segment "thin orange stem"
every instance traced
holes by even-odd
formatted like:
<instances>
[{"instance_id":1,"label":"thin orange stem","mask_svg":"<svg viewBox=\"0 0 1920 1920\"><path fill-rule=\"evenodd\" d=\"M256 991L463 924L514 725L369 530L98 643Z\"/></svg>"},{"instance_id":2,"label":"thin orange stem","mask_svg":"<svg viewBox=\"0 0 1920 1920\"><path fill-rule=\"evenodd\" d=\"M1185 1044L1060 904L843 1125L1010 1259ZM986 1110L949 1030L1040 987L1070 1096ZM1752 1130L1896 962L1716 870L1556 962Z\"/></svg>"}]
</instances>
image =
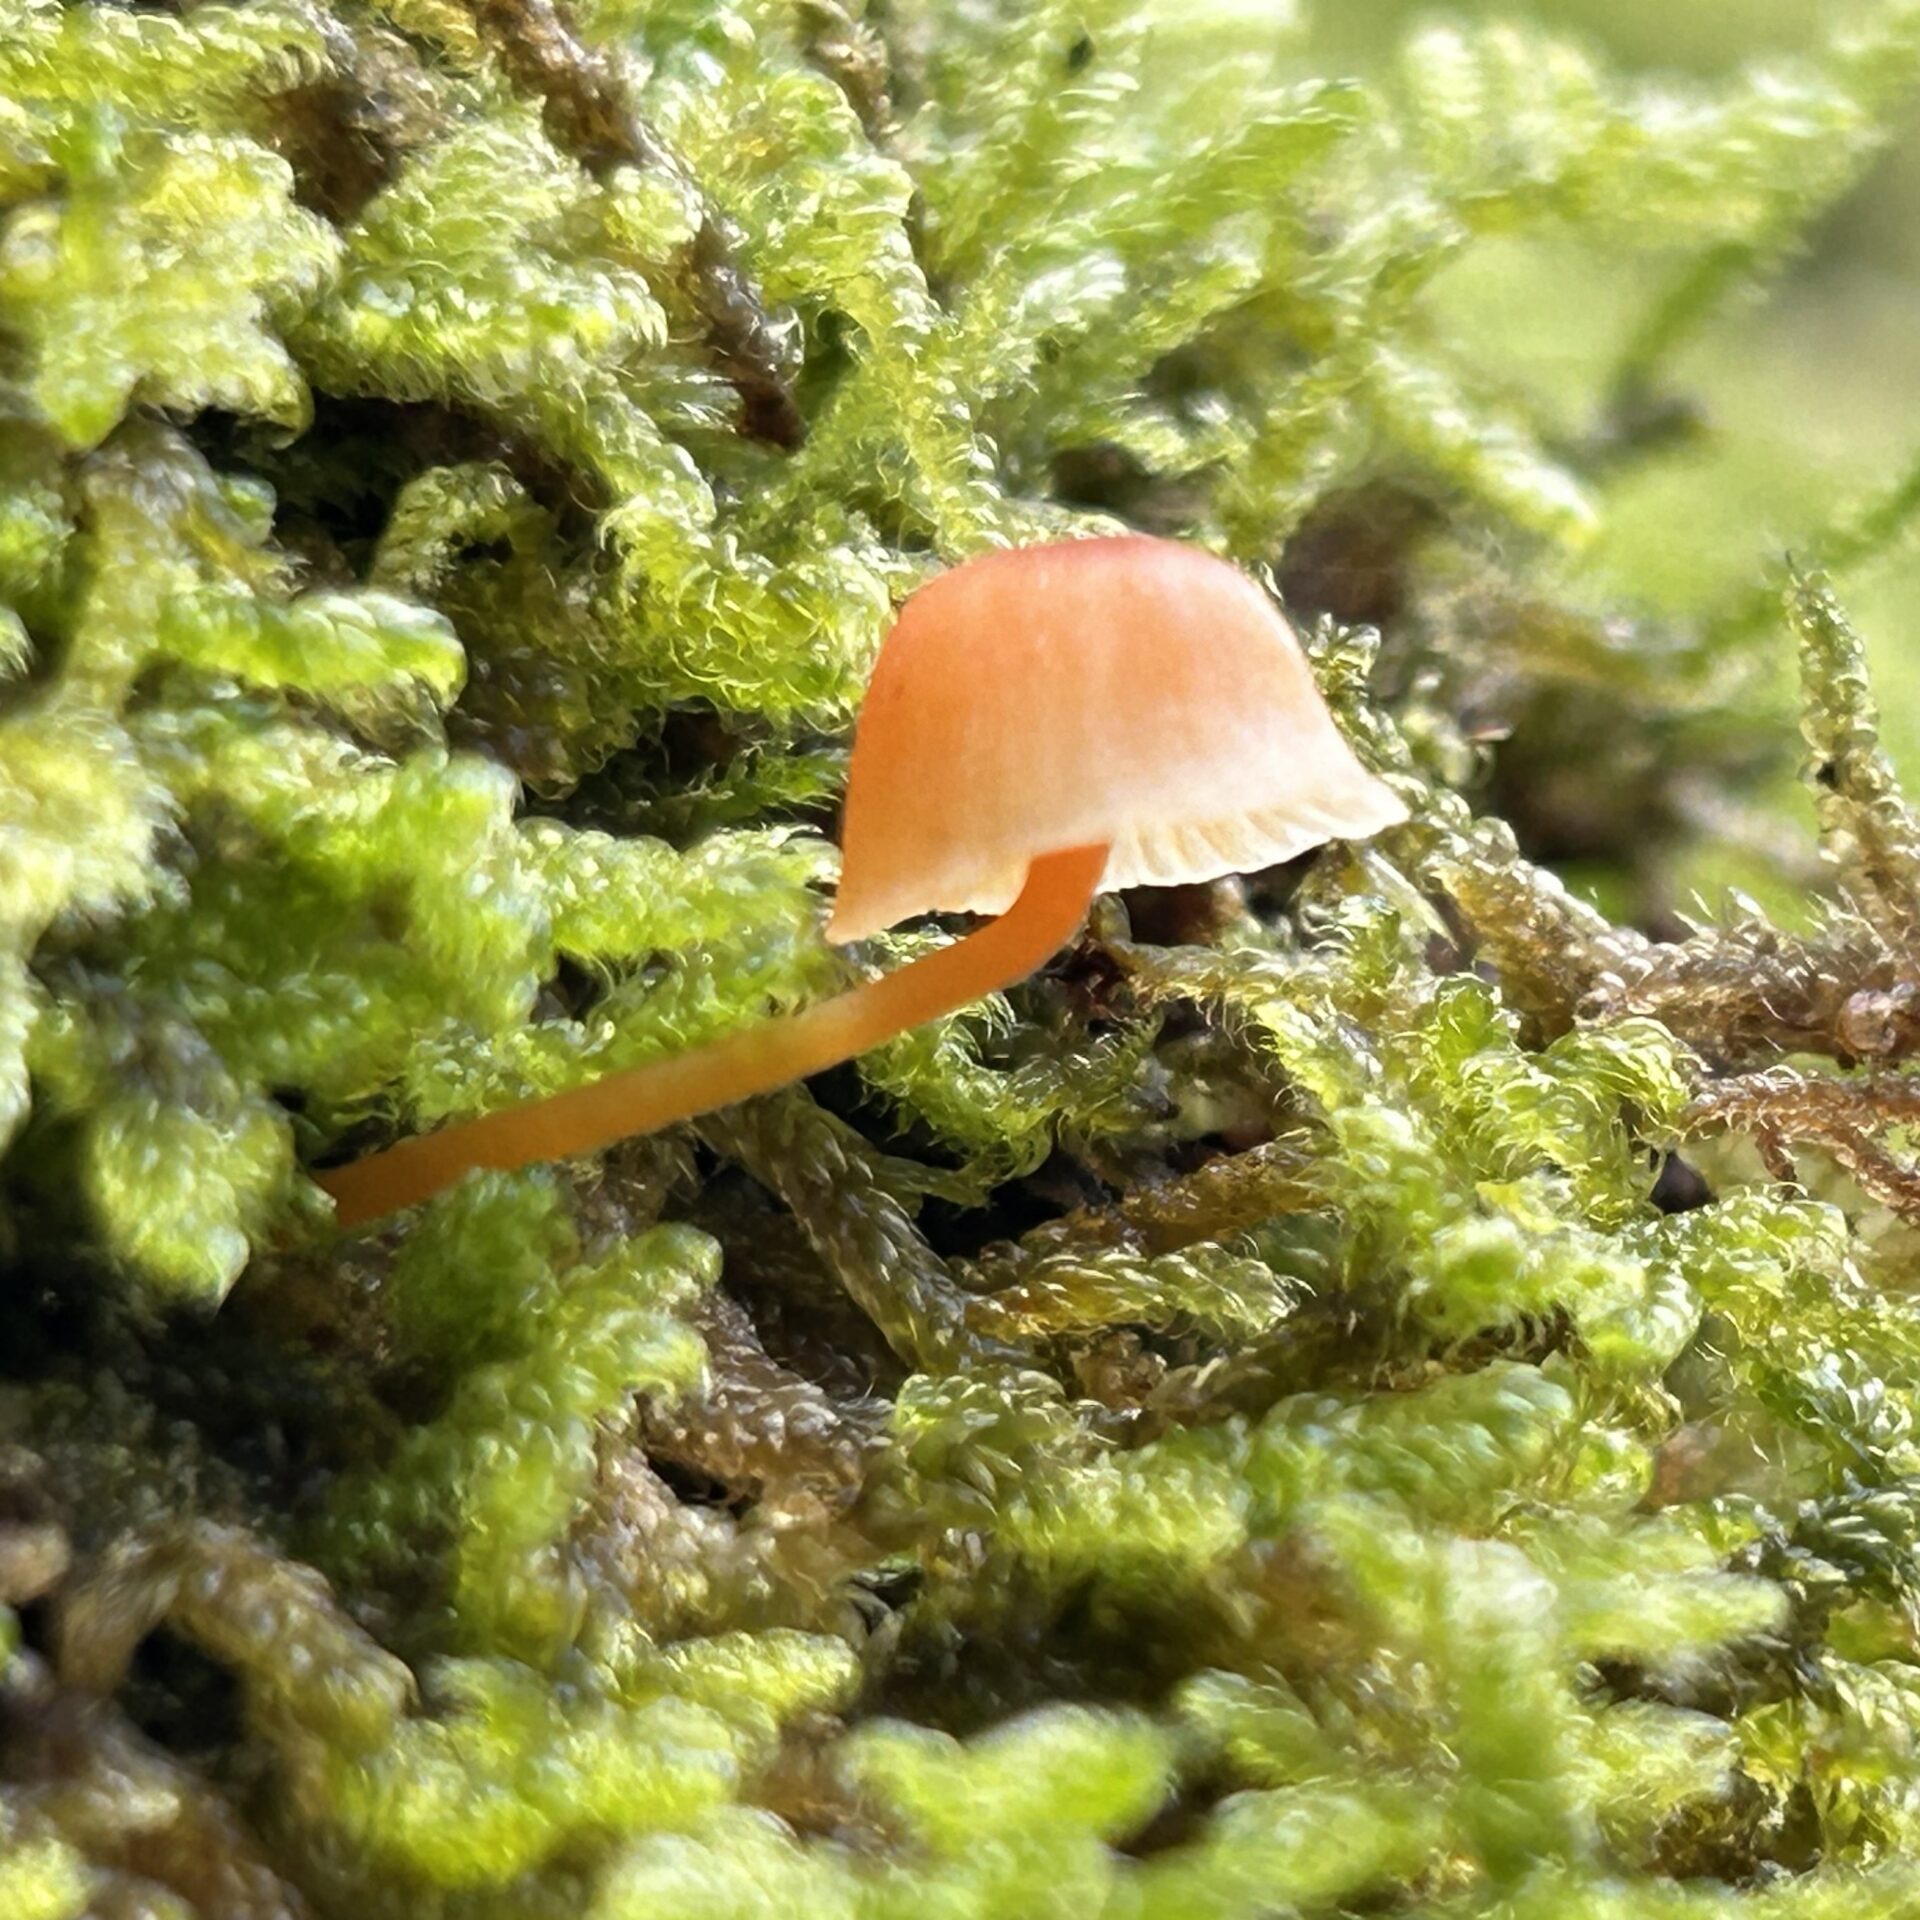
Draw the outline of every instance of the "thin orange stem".
<instances>
[{"instance_id":1,"label":"thin orange stem","mask_svg":"<svg viewBox=\"0 0 1920 1920\"><path fill-rule=\"evenodd\" d=\"M508 1169L588 1152L810 1076L1025 977L1065 944L1085 917L1105 864L1107 848L1087 845L1034 859L1019 896L1004 914L951 945L791 1016L727 1036L693 1052L613 1074L574 1089L441 1129L314 1176L334 1200L339 1224L350 1227L416 1203L447 1187L475 1167Z\"/></svg>"}]
</instances>

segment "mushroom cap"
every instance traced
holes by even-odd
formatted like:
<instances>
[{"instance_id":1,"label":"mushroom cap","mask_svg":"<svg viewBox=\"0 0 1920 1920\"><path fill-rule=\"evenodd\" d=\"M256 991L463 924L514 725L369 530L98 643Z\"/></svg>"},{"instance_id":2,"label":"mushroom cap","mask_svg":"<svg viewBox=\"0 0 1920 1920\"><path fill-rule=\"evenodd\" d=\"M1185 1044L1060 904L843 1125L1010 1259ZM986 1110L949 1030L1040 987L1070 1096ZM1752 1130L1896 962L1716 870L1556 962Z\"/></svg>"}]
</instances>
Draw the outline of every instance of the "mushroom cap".
<instances>
[{"instance_id":1,"label":"mushroom cap","mask_svg":"<svg viewBox=\"0 0 1920 1920\"><path fill-rule=\"evenodd\" d=\"M1060 542L983 554L937 577L909 596L880 651L858 722L844 815L842 876L829 937L852 941L929 910L999 913L1011 905L1035 856L1099 842L1110 846L1102 888L1195 882L1279 863L1332 838L1362 838L1407 817L1394 794L1360 766L1333 723L1292 633L1267 596L1229 563L1170 541L1132 535Z\"/></svg>"}]
</instances>

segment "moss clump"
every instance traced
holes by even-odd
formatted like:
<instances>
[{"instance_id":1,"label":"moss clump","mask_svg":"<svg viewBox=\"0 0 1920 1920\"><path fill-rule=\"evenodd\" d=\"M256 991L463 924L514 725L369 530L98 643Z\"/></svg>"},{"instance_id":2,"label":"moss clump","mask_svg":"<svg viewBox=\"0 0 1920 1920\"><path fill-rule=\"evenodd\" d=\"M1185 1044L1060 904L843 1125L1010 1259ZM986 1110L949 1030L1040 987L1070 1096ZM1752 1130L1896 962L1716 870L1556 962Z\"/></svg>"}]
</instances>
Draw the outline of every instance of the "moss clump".
<instances>
[{"instance_id":1,"label":"moss clump","mask_svg":"<svg viewBox=\"0 0 1920 1920\"><path fill-rule=\"evenodd\" d=\"M1688 619L1652 614L1589 556L1686 419L1679 357L1736 294L1778 273L1875 156L1920 71L1920 7L1862 0L1801 58L1710 83L1642 82L1535 28L1433 24L1354 80L1281 7L1068 0L395 0L154 8L0 0L0 1802L0 1920L199 1915L1183 1917L1389 1909L1447 1920L1892 1916L1920 1906L1920 1317L1915 1301L1920 825L1881 746L1864 653L1832 581L1894 544L1920 498L1911 466L1802 533L1802 565ZM417 1215L343 1243L300 1168L730 1031L946 934L919 928L837 955L818 932L847 732L890 607L931 570L992 544L1125 525L1176 533L1278 580L1344 728L1413 814L1384 841L1236 883L1103 902L1083 942L1037 979L821 1080L579 1165L471 1180ZM1578 431L1530 406L1448 335L1448 276L1518 245L1607 248L1650 292ZM1731 809L1791 750L1768 666L1794 648L1825 886L1789 921L1742 899L1682 924L1661 889L1703 782ZM1604 913L1536 861L1576 815L1619 913ZM1516 731L1484 781L1488 702Z\"/></svg>"}]
</instances>

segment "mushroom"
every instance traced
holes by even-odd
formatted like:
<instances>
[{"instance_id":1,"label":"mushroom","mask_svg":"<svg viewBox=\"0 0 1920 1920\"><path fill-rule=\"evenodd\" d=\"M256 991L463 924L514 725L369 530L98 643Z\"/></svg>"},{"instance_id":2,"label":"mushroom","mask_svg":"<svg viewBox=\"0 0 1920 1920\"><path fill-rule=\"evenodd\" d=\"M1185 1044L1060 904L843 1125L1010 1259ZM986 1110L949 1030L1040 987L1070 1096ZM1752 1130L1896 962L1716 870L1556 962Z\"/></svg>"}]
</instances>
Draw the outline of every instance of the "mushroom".
<instances>
[{"instance_id":1,"label":"mushroom","mask_svg":"<svg viewBox=\"0 0 1920 1920\"><path fill-rule=\"evenodd\" d=\"M1169 541L1129 534L986 553L936 578L909 597L880 652L859 720L845 801L843 874L827 935L847 943L931 910L997 915L961 940L806 1010L692 1051L408 1141L318 1176L346 1226L423 1200L475 1167L509 1168L586 1152L814 1074L1029 975L1072 937L1101 888L1190 883L1276 864L1333 838L1364 838L1406 817L1400 801L1358 763L1331 721L1291 632L1265 595L1228 563Z\"/></svg>"}]
</instances>

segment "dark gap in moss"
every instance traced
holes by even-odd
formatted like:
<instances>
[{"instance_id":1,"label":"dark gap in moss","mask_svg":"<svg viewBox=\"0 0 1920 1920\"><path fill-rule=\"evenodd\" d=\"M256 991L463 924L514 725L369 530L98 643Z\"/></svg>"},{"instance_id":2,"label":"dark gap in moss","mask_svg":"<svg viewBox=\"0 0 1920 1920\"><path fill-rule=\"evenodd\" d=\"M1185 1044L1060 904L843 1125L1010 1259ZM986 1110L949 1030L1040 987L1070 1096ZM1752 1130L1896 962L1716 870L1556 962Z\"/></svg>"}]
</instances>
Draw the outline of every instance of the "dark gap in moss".
<instances>
[{"instance_id":1,"label":"dark gap in moss","mask_svg":"<svg viewBox=\"0 0 1920 1920\"><path fill-rule=\"evenodd\" d=\"M722 1483L680 1460L650 1452L647 1459L648 1467L669 1489L682 1506L723 1511L741 1519L755 1504L754 1495L733 1493Z\"/></svg>"},{"instance_id":2,"label":"dark gap in moss","mask_svg":"<svg viewBox=\"0 0 1920 1920\"><path fill-rule=\"evenodd\" d=\"M302 1161L303 1168L311 1172L320 1172L346 1164L393 1142L404 1132L390 1117L369 1116L342 1129Z\"/></svg>"},{"instance_id":3,"label":"dark gap in moss","mask_svg":"<svg viewBox=\"0 0 1920 1920\"><path fill-rule=\"evenodd\" d=\"M1063 502L1129 518L1133 509L1154 487L1156 480L1128 450L1106 442L1097 442L1056 451L1051 467L1054 491Z\"/></svg>"},{"instance_id":4,"label":"dark gap in moss","mask_svg":"<svg viewBox=\"0 0 1920 1920\"><path fill-rule=\"evenodd\" d=\"M1475 936L1455 902L1445 895L1427 894L1425 900L1445 928L1445 933L1435 932L1429 939L1426 950L1427 963L1437 975L1448 975L1465 971L1471 966L1476 946Z\"/></svg>"},{"instance_id":5,"label":"dark gap in moss","mask_svg":"<svg viewBox=\"0 0 1920 1920\"><path fill-rule=\"evenodd\" d=\"M456 568L477 564L501 565L515 557L512 543L502 536L484 539L464 540L455 544L448 553L449 563Z\"/></svg>"},{"instance_id":6,"label":"dark gap in moss","mask_svg":"<svg viewBox=\"0 0 1920 1920\"><path fill-rule=\"evenodd\" d=\"M485 754L509 769L530 791L558 804L570 790L579 772L567 716L585 715L592 697L592 676L586 668L526 650L484 646L465 630L456 612L455 625L467 645L468 673L462 700L447 716L448 740L454 747Z\"/></svg>"},{"instance_id":7,"label":"dark gap in moss","mask_svg":"<svg viewBox=\"0 0 1920 1920\"><path fill-rule=\"evenodd\" d=\"M981 1202L963 1204L930 1195L923 1203L916 1222L931 1247L944 1258L976 1259L987 1246L1016 1240L1076 1208L1102 1204L1111 1197L1108 1190L1065 1152L1056 1148L1033 1174L997 1185Z\"/></svg>"},{"instance_id":8,"label":"dark gap in moss","mask_svg":"<svg viewBox=\"0 0 1920 1920\"><path fill-rule=\"evenodd\" d=\"M768 1355L840 1401L851 1402L876 1392L893 1394L908 1371L814 1252L799 1222L746 1174L721 1162L703 1145L697 1153L702 1173L698 1200L675 1214L713 1234L724 1248L726 1292L746 1311Z\"/></svg>"},{"instance_id":9,"label":"dark gap in moss","mask_svg":"<svg viewBox=\"0 0 1920 1920\"><path fill-rule=\"evenodd\" d=\"M1208 474L1159 475L1142 466L1129 451L1106 442L1095 441L1054 451L1041 462L1010 457L1009 477L1017 484L1051 492L1070 504L1113 515L1139 531L1171 538L1182 537L1205 507Z\"/></svg>"},{"instance_id":10,"label":"dark gap in moss","mask_svg":"<svg viewBox=\"0 0 1920 1920\"><path fill-rule=\"evenodd\" d=\"M1126 890L1121 896L1135 939L1150 946L1209 945L1234 922L1244 895L1237 885L1210 883L1169 887L1139 887Z\"/></svg>"},{"instance_id":11,"label":"dark gap in moss","mask_svg":"<svg viewBox=\"0 0 1920 1920\"><path fill-rule=\"evenodd\" d=\"M765 1198L764 1191L735 1169L696 1134L691 1137L690 1154L695 1194L709 1194L717 1187L730 1182L736 1187L748 1189L752 1195Z\"/></svg>"},{"instance_id":12,"label":"dark gap in moss","mask_svg":"<svg viewBox=\"0 0 1920 1920\"><path fill-rule=\"evenodd\" d=\"M1201 1839L1222 1795L1231 1783L1212 1768L1183 1779L1169 1798L1150 1815L1143 1826L1113 1843L1117 1852L1136 1860L1145 1860Z\"/></svg>"},{"instance_id":13,"label":"dark gap in moss","mask_svg":"<svg viewBox=\"0 0 1920 1920\"><path fill-rule=\"evenodd\" d=\"M566 796L532 793L526 798L528 814L561 820L575 826L617 834L647 833L680 844L656 823L653 810L664 794L656 766L664 749L661 735L666 715L641 713L634 715L634 736L628 745L585 774Z\"/></svg>"},{"instance_id":14,"label":"dark gap in moss","mask_svg":"<svg viewBox=\"0 0 1920 1920\"><path fill-rule=\"evenodd\" d=\"M669 784L679 785L726 766L754 744L753 722L706 707L684 706L669 711L662 720L655 741L659 761L655 771Z\"/></svg>"},{"instance_id":15,"label":"dark gap in moss","mask_svg":"<svg viewBox=\"0 0 1920 1920\"><path fill-rule=\"evenodd\" d=\"M1692 1211L1712 1204L1715 1196L1707 1180L1677 1153L1668 1153L1663 1157L1650 1197L1654 1205L1664 1214L1672 1215Z\"/></svg>"},{"instance_id":16,"label":"dark gap in moss","mask_svg":"<svg viewBox=\"0 0 1920 1920\"><path fill-rule=\"evenodd\" d=\"M351 578L363 573L375 540L386 525L394 498L408 471L391 436L354 435L351 412L338 415L338 431L355 443L349 458L321 460L313 451L309 436L277 443L254 422L219 408L206 408L183 425L186 436L218 472L248 471L270 482L276 494L275 539L319 574L346 572ZM324 408L332 419L336 404L317 394L314 401L317 423Z\"/></svg>"},{"instance_id":17,"label":"dark gap in moss","mask_svg":"<svg viewBox=\"0 0 1920 1920\"><path fill-rule=\"evenodd\" d=\"M1454 1373L1478 1371L1494 1360L1514 1360L1537 1364L1550 1356L1575 1350L1577 1342L1573 1322L1565 1310L1557 1308L1543 1313L1519 1315L1503 1325L1486 1328L1443 1344L1434 1354Z\"/></svg>"},{"instance_id":18,"label":"dark gap in moss","mask_svg":"<svg viewBox=\"0 0 1920 1920\"><path fill-rule=\"evenodd\" d=\"M1249 905L1263 917L1268 918L1285 912L1320 857L1319 849L1296 856L1293 860L1246 875L1243 882Z\"/></svg>"},{"instance_id":19,"label":"dark gap in moss","mask_svg":"<svg viewBox=\"0 0 1920 1920\"><path fill-rule=\"evenodd\" d=\"M272 484L276 495L275 537L281 544L310 559L336 549L354 578L363 578L403 485L434 467L495 461L506 467L533 500L556 516L555 545L569 551L590 549L592 518L600 505L588 481L497 422L476 412L432 400L396 400L314 391L311 428L293 441L217 409L202 411L187 426L188 435L216 468L247 468Z\"/></svg>"},{"instance_id":20,"label":"dark gap in moss","mask_svg":"<svg viewBox=\"0 0 1920 1920\"><path fill-rule=\"evenodd\" d=\"M838 385L856 364L853 342L859 332L853 320L836 307L826 307L811 320L806 330L806 351L795 381L795 399L807 414L816 418Z\"/></svg>"},{"instance_id":21,"label":"dark gap in moss","mask_svg":"<svg viewBox=\"0 0 1920 1920\"><path fill-rule=\"evenodd\" d=\"M237 1677L188 1640L163 1625L144 1635L134 1652L126 1680L116 1698L134 1725L158 1746L184 1758L205 1757L233 1747L244 1732L244 1698Z\"/></svg>"},{"instance_id":22,"label":"dark gap in moss","mask_svg":"<svg viewBox=\"0 0 1920 1920\"><path fill-rule=\"evenodd\" d=\"M0 1379L23 1382L38 1380L57 1357L71 1352L85 1339L92 1317L80 1304L84 1296L77 1288L58 1286L46 1277L29 1273L23 1265L0 1264Z\"/></svg>"},{"instance_id":23,"label":"dark gap in moss","mask_svg":"<svg viewBox=\"0 0 1920 1920\"><path fill-rule=\"evenodd\" d=\"M893 1612L899 1612L924 1591L926 1583L925 1569L917 1563L858 1570L852 1577L856 1584L878 1604Z\"/></svg>"},{"instance_id":24,"label":"dark gap in moss","mask_svg":"<svg viewBox=\"0 0 1920 1920\"><path fill-rule=\"evenodd\" d=\"M1373 1890L1352 1895L1342 1903L1341 1912L1342 1920L1382 1920L1407 1913L1412 1896L1405 1887L1385 1885Z\"/></svg>"},{"instance_id":25,"label":"dark gap in moss","mask_svg":"<svg viewBox=\"0 0 1920 1920\"><path fill-rule=\"evenodd\" d=\"M70 1124L33 1117L8 1162L9 1179L0 1189L0 1379L35 1380L73 1354L96 1351L106 1329L129 1313L128 1286L90 1252L95 1228L73 1173L78 1137Z\"/></svg>"},{"instance_id":26,"label":"dark gap in moss","mask_svg":"<svg viewBox=\"0 0 1920 1920\"><path fill-rule=\"evenodd\" d=\"M1324 614L1347 626L1385 627L1401 615L1407 604L1411 563L1422 538L1442 525L1439 508L1427 495L1395 480L1376 480L1325 496L1288 539L1276 567L1276 581L1283 603L1296 621Z\"/></svg>"},{"instance_id":27,"label":"dark gap in moss","mask_svg":"<svg viewBox=\"0 0 1920 1920\"><path fill-rule=\"evenodd\" d=\"M1123 1020L1136 999L1129 967L1117 957L1106 939L1131 937L1123 921L1118 935L1098 916L1088 932L1050 963L1043 977L1068 995L1087 1023L1114 1023Z\"/></svg>"},{"instance_id":28,"label":"dark gap in moss","mask_svg":"<svg viewBox=\"0 0 1920 1920\"><path fill-rule=\"evenodd\" d=\"M844 743L832 735L780 735L745 716L688 705L661 714L635 713L633 741L588 773L565 795L533 795L529 810L573 824L620 834L647 834L683 850L722 828L805 824L826 831L837 813L838 795L783 795L774 761L811 760L821 763L822 779L831 779L845 755Z\"/></svg>"},{"instance_id":29,"label":"dark gap in moss","mask_svg":"<svg viewBox=\"0 0 1920 1920\"><path fill-rule=\"evenodd\" d=\"M57 681L58 669L65 652L64 637L53 626L31 614L27 608L10 605L10 609L20 620L28 641L28 654L12 673L0 679L0 717L22 706L42 689Z\"/></svg>"},{"instance_id":30,"label":"dark gap in moss","mask_svg":"<svg viewBox=\"0 0 1920 1920\"><path fill-rule=\"evenodd\" d=\"M57 1595L50 1595L42 1599L15 1606L14 1612L22 1648L52 1666L56 1656L58 1625Z\"/></svg>"},{"instance_id":31,"label":"dark gap in moss","mask_svg":"<svg viewBox=\"0 0 1920 1920\"><path fill-rule=\"evenodd\" d=\"M970 1738L1021 1712L1057 1701L1157 1709L1169 1687L1190 1672L1194 1650L1194 1609L1205 1603L1191 1595L1149 1599L1144 1593L1120 1594L1097 1580L1087 1580L1064 1593L1048 1594L1023 1586L989 1587L978 1617L956 1623L942 1618L936 1627L908 1612L898 1652L861 1707L877 1716L901 1715L959 1738Z\"/></svg>"},{"instance_id":32,"label":"dark gap in moss","mask_svg":"<svg viewBox=\"0 0 1920 1920\"><path fill-rule=\"evenodd\" d=\"M874 1127L876 1099L853 1062L843 1062L809 1078L805 1083L810 1096L821 1109L865 1131Z\"/></svg>"},{"instance_id":33,"label":"dark gap in moss","mask_svg":"<svg viewBox=\"0 0 1920 1920\"><path fill-rule=\"evenodd\" d=\"M1187 1139L1168 1142L1157 1158L1159 1166L1169 1176L1190 1175L1215 1162L1230 1161L1247 1149L1249 1142L1229 1138L1219 1133L1211 1133Z\"/></svg>"},{"instance_id":34,"label":"dark gap in moss","mask_svg":"<svg viewBox=\"0 0 1920 1920\"><path fill-rule=\"evenodd\" d=\"M1096 1168L1067 1147L1056 1147L1037 1169L1007 1187L1010 1202L1022 1212L1035 1215L1019 1231L1024 1232L1061 1214L1102 1209L1113 1203L1117 1190L1106 1176L1106 1168ZM1153 1168L1161 1170L1174 1164L1177 1154L1156 1152L1149 1157ZM1205 1158L1205 1144L1197 1141L1193 1145Z\"/></svg>"},{"instance_id":35,"label":"dark gap in moss","mask_svg":"<svg viewBox=\"0 0 1920 1920\"><path fill-rule=\"evenodd\" d=\"M1617 705L1605 716L1594 710L1599 698L1569 707L1541 698L1513 718L1510 735L1489 750L1486 806L1507 820L1527 857L1546 866L1621 862L1643 873L1684 835L1684 824L1644 726L1631 711Z\"/></svg>"},{"instance_id":36,"label":"dark gap in moss","mask_svg":"<svg viewBox=\"0 0 1920 1920\"><path fill-rule=\"evenodd\" d=\"M1728 1888L1758 1892L1779 1885L1784 1875L1803 1869L1788 1866L1789 1859L1807 1860L1810 1850L1806 1824L1813 1807L1800 1787L1790 1792L1784 1802L1744 1770L1735 1768L1714 1800L1685 1804L1663 1821L1653 1840L1647 1867L1681 1882L1716 1882Z\"/></svg>"},{"instance_id":37,"label":"dark gap in moss","mask_svg":"<svg viewBox=\"0 0 1920 1920\"><path fill-rule=\"evenodd\" d=\"M1773 1787L1736 1766L1717 1810L1710 1802L1682 1808L1662 1832L1656 1847L1661 1860L1674 1859L1676 1871L1698 1871L1744 1889L1776 1885L1782 1874L1803 1875L1821 1863L1824 1850L1823 1825L1804 1779ZM1832 1679L1816 1649L1826 1630L1825 1619L1804 1623L1804 1638L1790 1624L1786 1638L1767 1636L1735 1648L1705 1666L1664 1677L1627 1662L1600 1661L1594 1671L1600 1699L1609 1702L1645 1702L1727 1718L1802 1696L1818 1704L1831 1695Z\"/></svg>"},{"instance_id":38,"label":"dark gap in moss","mask_svg":"<svg viewBox=\"0 0 1920 1920\"><path fill-rule=\"evenodd\" d=\"M394 175L398 158L381 125L381 116L368 97L346 80L334 78L287 91L278 97L274 145L293 170L295 201L340 226L349 225Z\"/></svg>"},{"instance_id":39,"label":"dark gap in moss","mask_svg":"<svg viewBox=\"0 0 1920 1920\"><path fill-rule=\"evenodd\" d=\"M554 971L541 986L537 1018L562 1017L577 1021L583 1019L606 999L610 982L563 952L558 956Z\"/></svg>"},{"instance_id":40,"label":"dark gap in moss","mask_svg":"<svg viewBox=\"0 0 1920 1920\"><path fill-rule=\"evenodd\" d=\"M372 1387L382 1407L392 1414L402 1427L413 1428L430 1424L446 1412L458 1387L460 1375L436 1362L425 1360L406 1360L380 1368Z\"/></svg>"},{"instance_id":41,"label":"dark gap in moss","mask_svg":"<svg viewBox=\"0 0 1920 1920\"><path fill-rule=\"evenodd\" d=\"M363 1457L369 1414L379 1415L370 1384L297 1336L288 1339L267 1310L273 1279L258 1261L218 1312L183 1309L160 1315L113 1274L97 1272L91 1281L92 1311L83 1319L64 1297L54 1302L46 1327L38 1336L39 1373L57 1364L60 1378L111 1374L151 1435L188 1447L200 1501L207 1511L220 1515L240 1493L274 1511L292 1511L328 1476ZM11 1362L22 1349L0 1332L0 1356Z\"/></svg>"}]
</instances>

